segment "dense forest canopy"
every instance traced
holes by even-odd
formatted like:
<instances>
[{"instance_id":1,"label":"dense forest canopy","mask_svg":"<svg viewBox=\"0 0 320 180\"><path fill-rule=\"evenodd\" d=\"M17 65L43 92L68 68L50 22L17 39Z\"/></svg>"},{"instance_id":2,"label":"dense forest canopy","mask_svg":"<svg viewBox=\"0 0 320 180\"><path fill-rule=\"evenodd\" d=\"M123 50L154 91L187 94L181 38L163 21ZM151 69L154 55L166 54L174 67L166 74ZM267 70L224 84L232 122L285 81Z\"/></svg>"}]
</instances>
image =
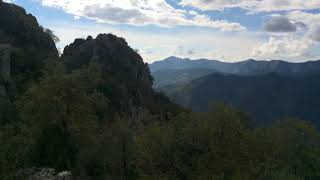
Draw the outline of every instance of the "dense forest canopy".
<instances>
[{"instance_id":1,"label":"dense forest canopy","mask_svg":"<svg viewBox=\"0 0 320 180\"><path fill-rule=\"evenodd\" d=\"M196 111L205 111L209 109L210 104L223 102L247 113L252 118L253 118L258 126L269 125L286 118L297 118L312 122L318 127L320 127L318 119L320 114L319 109L320 105L319 92L320 88L319 84L320 78L319 74L300 76L288 76L280 74L270 74L243 76L228 74L214 73L184 84L174 84L159 88L159 90L164 92L174 101L184 106L189 107Z\"/></svg>"},{"instance_id":2,"label":"dense forest canopy","mask_svg":"<svg viewBox=\"0 0 320 180\"><path fill-rule=\"evenodd\" d=\"M150 179L169 180L174 179L189 180L193 179L206 180L267 180L272 179L295 180L306 179L311 180L320 178L320 134L312 125L303 121L289 119L268 127L255 128L251 119L244 114L230 107L218 104L203 113L192 112L173 103L165 96L152 90L153 81L148 66L142 59L127 43L124 39L111 34L100 34L95 38L77 39L65 48L63 54L59 58L54 42L57 40L51 31L41 28L33 16L29 15L20 7L0 1L0 44L4 47L0 57L1 67L9 62L8 68L1 69L0 96L0 180L28 179L17 175L18 171L32 167L50 167L59 171L70 170L76 179Z\"/></svg>"}]
</instances>

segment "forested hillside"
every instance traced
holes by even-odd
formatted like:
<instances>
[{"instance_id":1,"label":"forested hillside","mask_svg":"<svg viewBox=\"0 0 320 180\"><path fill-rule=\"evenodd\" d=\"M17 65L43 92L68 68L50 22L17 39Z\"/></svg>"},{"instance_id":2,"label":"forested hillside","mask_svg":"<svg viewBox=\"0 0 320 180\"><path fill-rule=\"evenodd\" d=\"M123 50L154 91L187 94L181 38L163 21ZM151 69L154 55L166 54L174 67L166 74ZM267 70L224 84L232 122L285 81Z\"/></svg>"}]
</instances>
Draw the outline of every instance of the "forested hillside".
<instances>
[{"instance_id":1,"label":"forested hillside","mask_svg":"<svg viewBox=\"0 0 320 180\"><path fill-rule=\"evenodd\" d=\"M162 70L154 72L152 72L152 76L154 79L154 88L156 89L170 85L177 84L185 84L194 80L210 74L215 72L215 70L209 69L199 69L173 70L167 69L169 70Z\"/></svg>"},{"instance_id":2,"label":"forested hillside","mask_svg":"<svg viewBox=\"0 0 320 180\"><path fill-rule=\"evenodd\" d=\"M271 74L251 76L224 75L218 73L209 75L193 81L185 85L179 84L163 87L160 90L164 92L176 102L197 111L205 111L209 109L210 104L219 103L225 103L245 112L259 125L269 125L284 118L296 118L311 121L319 127L319 119L320 97L318 92L320 91L320 78L319 74L303 76L288 76L276 74Z\"/></svg>"}]
</instances>

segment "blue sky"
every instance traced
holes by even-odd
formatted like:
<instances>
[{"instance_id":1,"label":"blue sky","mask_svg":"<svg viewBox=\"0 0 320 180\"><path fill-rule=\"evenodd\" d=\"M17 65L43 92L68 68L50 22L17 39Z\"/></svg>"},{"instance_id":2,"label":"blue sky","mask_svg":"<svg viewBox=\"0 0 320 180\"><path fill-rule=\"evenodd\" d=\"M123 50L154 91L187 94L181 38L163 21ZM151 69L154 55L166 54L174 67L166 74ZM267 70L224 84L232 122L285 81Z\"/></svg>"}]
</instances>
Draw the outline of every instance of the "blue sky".
<instances>
[{"instance_id":1,"label":"blue sky","mask_svg":"<svg viewBox=\"0 0 320 180\"><path fill-rule=\"evenodd\" d=\"M40 24L47 28L52 29L61 40L57 45L62 51L64 46L70 43L76 38L84 38L89 35L95 36L99 33L112 33L124 37L133 48L139 50L145 61L150 62L163 59L169 56L187 57L192 59L203 58L216 59L224 61L238 61L252 58L264 60L280 59L295 62L320 59L320 0L191 0L71 0L9 0L23 7L30 13L37 17Z\"/></svg>"}]
</instances>

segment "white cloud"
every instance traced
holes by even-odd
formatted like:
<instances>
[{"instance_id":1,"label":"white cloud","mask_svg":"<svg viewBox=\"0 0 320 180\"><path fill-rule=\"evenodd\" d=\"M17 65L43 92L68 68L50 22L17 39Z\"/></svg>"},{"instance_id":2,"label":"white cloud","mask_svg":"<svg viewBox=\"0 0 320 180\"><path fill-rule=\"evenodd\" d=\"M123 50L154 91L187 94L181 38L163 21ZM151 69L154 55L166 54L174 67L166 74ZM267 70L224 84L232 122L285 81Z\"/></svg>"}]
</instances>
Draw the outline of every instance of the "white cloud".
<instances>
[{"instance_id":1,"label":"white cloud","mask_svg":"<svg viewBox=\"0 0 320 180\"><path fill-rule=\"evenodd\" d=\"M306 35L306 36L314 41L320 42L320 14L316 14L308 13L300 11L292 11L294 12L290 12L288 15L289 18L296 21L301 22L306 25L307 30Z\"/></svg>"},{"instance_id":2,"label":"white cloud","mask_svg":"<svg viewBox=\"0 0 320 180\"><path fill-rule=\"evenodd\" d=\"M163 59L169 56L175 55L179 57L197 59L202 58L215 59L225 61L238 61L253 58L266 60L277 59L285 60L295 62L299 62L307 60L315 60L320 58L319 54L313 54L312 48L317 47L315 41L313 41L306 36L299 36L295 34L272 35L266 43L261 37L264 33L251 32L223 33L208 31L180 31L174 34L169 29L165 32L157 33L127 29L125 30L105 25L99 25L91 26L75 24L53 24L48 26L51 29L58 35L61 40L60 44L58 45L61 49L66 45L70 44L76 38L80 37L85 38L89 35L95 36L100 33L112 33L118 36L124 37L133 49L138 49L140 53L146 62L151 62ZM195 32L198 35L194 36Z\"/></svg>"},{"instance_id":3,"label":"white cloud","mask_svg":"<svg viewBox=\"0 0 320 180\"><path fill-rule=\"evenodd\" d=\"M228 33L205 30L178 30L174 35L170 29L165 29L158 33L155 33L151 31L141 31L138 29L134 30L130 29L121 29L103 24L91 26L77 24L77 22L69 23L55 22L57 23L50 22L50 24L43 24L47 27L53 30L54 32L61 40L58 46L61 50L67 45L74 41L75 38L85 38L89 35L95 36L100 33L112 33L118 36L124 37L133 49L138 49L140 53L146 62L152 62L158 60L160 60L172 55L197 59L202 58L216 59L228 61L237 61L245 59L249 59L251 55L251 51L260 41L255 33L249 32ZM177 54L177 50L178 45L184 47L182 54Z\"/></svg>"},{"instance_id":4,"label":"white cloud","mask_svg":"<svg viewBox=\"0 0 320 180\"><path fill-rule=\"evenodd\" d=\"M41 0L43 5L53 7L60 8L78 18L88 18L108 24L98 24L93 26L87 25L73 25L68 24L60 25L54 25L48 22L49 28L53 29L61 39L60 48L72 42L75 38L80 37L84 38L88 35L96 35L99 33L106 33L111 32L119 36L126 38L129 43L134 49L138 49L140 53L147 62L151 62L174 55L196 59L199 58L205 58L232 61L237 61L252 58L268 60L273 59L279 59L291 61L296 61L315 60L319 58L320 53L316 53L316 48L320 46L320 14L314 14L299 10L289 11L285 14L281 13L286 19L287 25L291 26L295 25L297 29L284 27L277 31L260 32L244 31L232 33L212 31L206 28L204 29L175 28L174 32L166 28L161 28L156 34L150 30L146 31L141 28L133 28L121 29L116 26L112 26L112 23L121 23L139 25L154 24L162 26L171 27L179 25L202 26L217 28L226 31L246 29L239 24L222 21L213 21L207 16L202 14L197 11L175 9L164 0L123 0L119 1L105 0ZM212 0L205 0L209 6L211 2L219 2L221 7L234 6L239 6L247 8L252 7L258 7L258 3L266 2L275 3L275 1L265 0ZM299 9L312 9L310 3L315 5L318 3L312 0L304 2ZM296 0L287 1L290 5L287 9L290 9ZM270 17L277 19L280 15L275 12ZM282 4L287 4L282 0L277 0L280 8ZM191 2L199 2L197 0Z\"/></svg>"},{"instance_id":5,"label":"white cloud","mask_svg":"<svg viewBox=\"0 0 320 180\"><path fill-rule=\"evenodd\" d=\"M68 13L73 15L76 17L84 17L95 20L98 22L105 23L118 24L116 23L135 25L146 25L150 24L170 27L179 25L182 26L194 26L209 27L219 29L223 31L236 31L247 29L238 23L225 21L216 21L211 19L207 16L202 14L187 11L174 8L164 0L89 0L40 0L44 6L60 8Z\"/></svg>"},{"instance_id":6,"label":"white cloud","mask_svg":"<svg viewBox=\"0 0 320 180\"><path fill-rule=\"evenodd\" d=\"M221 10L229 8L240 8L255 12L259 12L266 11L264 12L279 11L302 10L307 10L316 9L320 8L320 1L318 0L182 0L179 5L186 6L191 6L204 10Z\"/></svg>"},{"instance_id":7,"label":"white cloud","mask_svg":"<svg viewBox=\"0 0 320 180\"><path fill-rule=\"evenodd\" d=\"M320 42L320 24L312 26L308 34L311 39L315 41Z\"/></svg>"},{"instance_id":8,"label":"white cloud","mask_svg":"<svg viewBox=\"0 0 320 180\"><path fill-rule=\"evenodd\" d=\"M11 0L3 0L4 2L9 3L13 3L15 1Z\"/></svg>"},{"instance_id":9,"label":"white cloud","mask_svg":"<svg viewBox=\"0 0 320 180\"><path fill-rule=\"evenodd\" d=\"M188 57L192 56L196 54L196 51L192 48L184 48L186 47L179 45L181 46L176 47L176 48L172 55L180 57Z\"/></svg>"},{"instance_id":10,"label":"white cloud","mask_svg":"<svg viewBox=\"0 0 320 180\"><path fill-rule=\"evenodd\" d=\"M297 30L297 25L293 22L292 22L285 16L273 16L264 26L264 30L268 32L282 33L289 32L296 32Z\"/></svg>"},{"instance_id":11,"label":"white cloud","mask_svg":"<svg viewBox=\"0 0 320 180\"><path fill-rule=\"evenodd\" d=\"M288 18L293 20L302 22L308 25L308 26L312 26L314 24L320 24L320 14L309 13L301 11L291 11L293 12L289 12L287 16Z\"/></svg>"},{"instance_id":12,"label":"white cloud","mask_svg":"<svg viewBox=\"0 0 320 180\"><path fill-rule=\"evenodd\" d=\"M270 37L268 42L262 44L256 48L253 49L253 54L252 52L253 57L261 59L267 58L268 59L288 59L292 58L296 59L305 60L307 60L303 58L312 58L311 52L310 49L314 44L312 40L305 38L300 39L294 36L285 36L281 37Z\"/></svg>"},{"instance_id":13,"label":"white cloud","mask_svg":"<svg viewBox=\"0 0 320 180\"><path fill-rule=\"evenodd\" d=\"M182 0L179 4L183 6L191 6L204 10L222 10L227 8L231 8L240 7L245 8L252 7L256 4L255 0Z\"/></svg>"},{"instance_id":14,"label":"white cloud","mask_svg":"<svg viewBox=\"0 0 320 180\"><path fill-rule=\"evenodd\" d=\"M316 14L299 11L291 11L293 12L288 12L286 16L281 16L282 19L280 23L270 23L273 30L268 32L274 32L278 30L277 32L288 32L284 34L278 34L270 33L270 37L268 42L262 43L257 47L253 49L252 55L257 58L280 59L297 59L304 60L309 59L314 60L319 58L319 53L315 51L315 47L319 47L320 43L320 14ZM271 21L272 22L272 19L281 17L279 15L273 15Z\"/></svg>"}]
</instances>

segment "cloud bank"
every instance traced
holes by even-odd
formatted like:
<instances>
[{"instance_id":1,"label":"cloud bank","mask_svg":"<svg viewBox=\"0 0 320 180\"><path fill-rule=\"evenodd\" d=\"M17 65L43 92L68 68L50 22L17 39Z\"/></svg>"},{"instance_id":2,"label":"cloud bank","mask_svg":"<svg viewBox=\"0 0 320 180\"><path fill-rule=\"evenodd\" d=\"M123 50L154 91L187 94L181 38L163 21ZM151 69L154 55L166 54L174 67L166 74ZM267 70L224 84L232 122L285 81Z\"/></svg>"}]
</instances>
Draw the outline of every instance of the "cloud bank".
<instances>
[{"instance_id":1,"label":"cloud bank","mask_svg":"<svg viewBox=\"0 0 320 180\"><path fill-rule=\"evenodd\" d=\"M202 58L217 59L230 61L251 58L268 60L271 59L279 59L293 61L315 60L320 58L320 54L315 49L320 47L320 12L320 0L169 0L150 0L36 0L44 6L49 7L58 8L69 14L73 15L75 19L90 19L110 27L116 28L115 24L125 24L135 26L156 25L150 29L161 27L158 34L143 28L133 28L129 27L121 30L116 30L115 34L123 35L149 62L161 59L171 55L194 58ZM253 20L252 23L258 23L254 20L260 21L260 29L252 29L250 20L245 24L248 28L237 22L231 22L231 19L240 19L248 13L254 16L245 16L245 18L258 18ZM226 13L231 12L233 17L240 16L240 18L231 18L227 16L225 18L230 20L216 20L212 17L227 9L232 9ZM182 26L204 27L206 28L175 28L171 31L170 27L179 27ZM62 29L57 29L59 35L68 38ZM96 29L90 29L87 34L93 32L100 31ZM68 31L70 37L76 30ZM237 9L233 12L232 8L243 9L240 13ZM229 33L224 31L239 31L236 33ZM103 29L102 28L101 32L111 32ZM216 31L212 31L212 29L217 29L223 32ZM165 35L160 32L166 32Z\"/></svg>"},{"instance_id":2,"label":"cloud bank","mask_svg":"<svg viewBox=\"0 0 320 180\"><path fill-rule=\"evenodd\" d=\"M297 29L297 25L289 20L290 19L284 16L274 16L274 17L264 25L264 30L266 30L268 32L295 32Z\"/></svg>"},{"instance_id":3,"label":"cloud bank","mask_svg":"<svg viewBox=\"0 0 320 180\"><path fill-rule=\"evenodd\" d=\"M230 8L240 8L248 10L254 12L264 12L279 11L302 10L308 10L319 9L320 7L320 1L318 0L182 0L179 4L183 6L189 6L197 8L203 10L222 10Z\"/></svg>"},{"instance_id":4,"label":"cloud bank","mask_svg":"<svg viewBox=\"0 0 320 180\"><path fill-rule=\"evenodd\" d=\"M301 11L291 11L284 16L274 15L264 26L264 30L271 34L271 36L267 42L261 44L257 47L253 49L253 53L252 54L254 57L265 58L281 59L293 57L297 57L312 58L319 57L319 53L315 52L313 48L319 46L320 40L320 14L314 14Z\"/></svg>"},{"instance_id":5,"label":"cloud bank","mask_svg":"<svg viewBox=\"0 0 320 180\"><path fill-rule=\"evenodd\" d=\"M68 13L73 15L78 18L83 17L95 20L100 23L121 24L127 24L140 26L143 25L157 25L166 27L179 26L196 26L213 28L225 31L239 31L247 29L241 25L241 24L224 20L213 20L207 16L193 11L191 12L185 10L177 9L168 4L166 0L41 0L42 5L52 7L60 8Z\"/></svg>"}]
</instances>

